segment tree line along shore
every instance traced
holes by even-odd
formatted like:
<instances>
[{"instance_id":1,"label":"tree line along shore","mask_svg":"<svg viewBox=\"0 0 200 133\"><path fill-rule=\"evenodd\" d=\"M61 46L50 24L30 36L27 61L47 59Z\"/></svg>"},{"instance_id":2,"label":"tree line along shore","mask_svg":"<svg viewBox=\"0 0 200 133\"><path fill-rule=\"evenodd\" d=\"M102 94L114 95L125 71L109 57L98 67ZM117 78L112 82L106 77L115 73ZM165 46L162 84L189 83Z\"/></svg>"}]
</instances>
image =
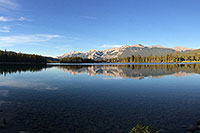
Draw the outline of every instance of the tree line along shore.
<instances>
[{"instance_id":1,"label":"tree line along shore","mask_svg":"<svg viewBox=\"0 0 200 133\"><path fill-rule=\"evenodd\" d=\"M95 60L89 59L78 57L66 57L61 59L60 62L61 63L165 63L182 62L200 62L200 54L196 53L194 55L190 55L186 54L185 55L177 53L175 54L167 54L164 56L155 56L149 55L151 56L145 56L137 55L135 56L133 55L129 57L120 58L106 59L101 59Z\"/></svg>"},{"instance_id":2,"label":"tree line along shore","mask_svg":"<svg viewBox=\"0 0 200 133\"><path fill-rule=\"evenodd\" d=\"M0 51L0 64L13 64L11 63L20 64L42 64L47 62L47 59L44 57L39 55L31 54L27 54L19 53L8 51L4 50L6 51Z\"/></svg>"},{"instance_id":3,"label":"tree line along shore","mask_svg":"<svg viewBox=\"0 0 200 133\"><path fill-rule=\"evenodd\" d=\"M167 54L164 56L155 56L149 55L151 56L145 56L137 55L135 56L133 55L129 57L118 58L108 59L97 59L95 60L86 58L76 57L65 57L61 59L57 59L49 57L45 57L40 55L31 54L27 54L19 53L8 51L4 50L6 51L0 51L0 64L37 64L56 63L163 63L182 62L200 62L200 53L188 54L182 54L178 52L174 54Z\"/></svg>"}]
</instances>

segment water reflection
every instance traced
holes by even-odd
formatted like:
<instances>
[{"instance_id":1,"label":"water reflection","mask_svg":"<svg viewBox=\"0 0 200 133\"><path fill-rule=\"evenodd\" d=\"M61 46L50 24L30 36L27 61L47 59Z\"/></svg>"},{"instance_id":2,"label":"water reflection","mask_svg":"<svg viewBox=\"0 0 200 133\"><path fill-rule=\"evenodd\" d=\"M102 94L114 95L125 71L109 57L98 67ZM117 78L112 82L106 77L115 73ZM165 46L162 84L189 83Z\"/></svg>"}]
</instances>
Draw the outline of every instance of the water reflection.
<instances>
[{"instance_id":1,"label":"water reflection","mask_svg":"<svg viewBox=\"0 0 200 133\"><path fill-rule=\"evenodd\" d=\"M51 65L45 66L47 65L0 65L0 74L5 76L8 74L26 72L39 72L45 69L55 67L60 69L73 75L86 73L87 74L91 76L101 75L114 77L112 78L114 79L129 78L140 79L144 79L145 77L158 78L171 75L177 77L181 77L193 74L195 73L198 74L200 73L200 64L179 64L173 65L175 64L171 64L165 65L167 64L159 65L130 65L93 65L87 64L89 65L63 65L59 66ZM109 78L104 78L107 79L111 79Z\"/></svg>"},{"instance_id":2,"label":"water reflection","mask_svg":"<svg viewBox=\"0 0 200 133\"><path fill-rule=\"evenodd\" d=\"M46 68L46 65L0 65L0 74L6 76L7 74L18 73L30 71L30 72L34 72L41 71L45 68Z\"/></svg>"},{"instance_id":3,"label":"water reflection","mask_svg":"<svg viewBox=\"0 0 200 133\"><path fill-rule=\"evenodd\" d=\"M36 77L35 79L31 78L31 79L27 77L28 78L23 78L8 76L8 75L16 73L22 74L20 73L25 72L29 72L33 73L36 72L40 72L46 69L48 67L45 65L0 65L0 75L3 75L7 78L1 78L0 76L0 87L13 88L17 88L17 89L21 88L39 90L57 90L58 88L54 86L49 84L37 79ZM3 95L7 94L8 92L6 94L4 90L0 90L0 96Z\"/></svg>"},{"instance_id":4,"label":"water reflection","mask_svg":"<svg viewBox=\"0 0 200 133\"><path fill-rule=\"evenodd\" d=\"M181 77L189 75L193 73L200 73L200 65L198 64L181 64L177 65L99 65L83 66L79 65L75 66L76 65L70 66L59 66L58 68L62 69L64 71L74 75L79 74L85 73L91 76L100 75L115 77L115 79L126 78L142 79L146 77L159 78L170 75L178 77Z\"/></svg>"},{"instance_id":5,"label":"water reflection","mask_svg":"<svg viewBox=\"0 0 200 133\"><path fill-rule=\"evenodd\" d=\"M45 83L37 81L32 81L34 80L29 81L24 79L22 80L15 79L9 78L5 79L1 79L0 82L0 87L15 88L19 89L19 88L23 89L22 88L28 89L41 90L57 90L58 88L54 86L47 83ZM2 95L1 93L4 93L0 91L0 96L1 95Z\"/></svg>"},{"instance_id":6,"label":"water reflection","mask_svg":"<svg viewBox=\"0 0 200 133\"><path fill-rule=\"evenodd\" d=\"M199 99L200 91L199 87L200 85L200 65L141 65L93 65L75 65L57 66L53 65L45 66L32 66L28 65L18 66L0 66L0 71L4 76L0 76L0 132L4 133L25 131L36 132L75 132L79 133L90 132L122 132L126 133L134 126L138 123L149 125L158 129L164 129L169 132L185 132L181 125L188 125L199 119L200 113L200 103ZM1 126L4 117L8 124L4 127ZM128 80L131 78L144 80ZM188 76L183 78L176 78L174 77ZM166 76L165 78L159 78Z\"/></svg>"}]
</instances>

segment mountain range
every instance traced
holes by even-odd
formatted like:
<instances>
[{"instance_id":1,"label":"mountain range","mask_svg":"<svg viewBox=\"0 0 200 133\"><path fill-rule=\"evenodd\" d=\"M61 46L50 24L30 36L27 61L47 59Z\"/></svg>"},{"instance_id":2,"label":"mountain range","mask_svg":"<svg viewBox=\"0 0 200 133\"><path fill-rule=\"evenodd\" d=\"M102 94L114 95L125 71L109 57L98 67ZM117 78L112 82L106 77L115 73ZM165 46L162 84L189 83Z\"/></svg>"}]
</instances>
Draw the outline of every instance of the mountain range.
<instances>
[{"instance_id":1,"label":"mountain range","mask_svg":"<svg viewBox=\"0 0 200 133\"><path fill-rule=\"evenodd\" d=\"M125 45L118 48L113 48L101 50L98 50L92 49L86 52L80 52L74 51L70 52L58 57L58 58L71 57L79 57L92 59L96 60L97 59L108 59L117 58L126 57L134 55L148 56L151 55L155 56L155 55L159 56L179 52L183 53L187 52L194 51L197 49L188 48L182 47L184 46L179 46L171 48L165 47L159 45L149 46L148 47L140 44L136 44L138 45Z\"/></svg>"}]
</instances>

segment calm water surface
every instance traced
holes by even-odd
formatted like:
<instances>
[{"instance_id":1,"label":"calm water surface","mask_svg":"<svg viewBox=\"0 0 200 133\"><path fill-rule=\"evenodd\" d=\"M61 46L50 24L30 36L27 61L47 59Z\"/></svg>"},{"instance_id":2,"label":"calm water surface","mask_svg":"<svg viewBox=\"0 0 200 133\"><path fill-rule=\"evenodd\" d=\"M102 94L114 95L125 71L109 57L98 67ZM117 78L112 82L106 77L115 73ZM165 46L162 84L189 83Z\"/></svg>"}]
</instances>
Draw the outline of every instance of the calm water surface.
<instances>
[{"instance_id":1,"label":"calm water surface","mask_svg":"<svg viewBox=\"0 0 200 133\"><path fill-rule=\"evenodd\" d=\"M82 133L87 132L127 132L138 123L145 125L150 125L155 128L164 130L170 132L185 132L184 125L194 124L200 117L200 64L174 65L170 64L156 65L115 65L91 65L85 64L83 65L64 65L60 66L54 65L42 66L14 65L6 66L0 65L0 132L4 133L26 131L31 133L40 132L57 132L61 133L72 132L78 132Z\"/></svg>"}]
</instances>

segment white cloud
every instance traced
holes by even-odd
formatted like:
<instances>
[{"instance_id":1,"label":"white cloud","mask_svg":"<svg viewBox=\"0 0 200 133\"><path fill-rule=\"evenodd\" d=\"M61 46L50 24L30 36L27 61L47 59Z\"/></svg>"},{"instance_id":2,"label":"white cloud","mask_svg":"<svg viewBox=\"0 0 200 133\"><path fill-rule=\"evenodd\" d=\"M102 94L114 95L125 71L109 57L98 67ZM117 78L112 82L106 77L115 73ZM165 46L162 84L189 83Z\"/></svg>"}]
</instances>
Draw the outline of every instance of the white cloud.
<instances>
[{"instance_id":1,"label":"white cloud","mask_svg":"<svg viewBox=\"0 0 200 133\"><path fill-rule=\"evenodd\" d=\"M5 32L6 33L10 32L10 27L6 26L2 26L4 27L0 27L0 32Z\"/></svg>"},{"instance_id":2,"label":"white cloud","mask_svg":"<svg viewBox=\"0 0 200 133\"><path fill-rule=\"evenodd\" d=\"M31 21L31 20L24 17L21 17L16 20L23 21Z\"/></svg>"},{"instance_id":3,"label":"white cloud","mask_svg":"<svg viewBox=\"0 0 200 133\"><path fill-rule=\"evenodd\" d=\"M24 35L8 36L0 36L0 48L3 44L3 46L11 46L19 44L28 44L35 43L46 42L52 39L61 37L60 35L46 34L37 34L33 35Z\"/></svg>"},{"instance_id":4,"label":"white cloud","mask_svg":"<svg viewBox=\"0 0 200 133\"><path fill-rule=\"evenodd\" d=\"M60 51L66 51L72 47L72 45L61 45L54 47Z\"/></svg>"},{"instance_id":5,"label":"white cloud","mask_svg":"<svg viewBox=\"0 0 200 133\"><path fill-rule=\"evenodd\" d=\"M8 12L9 10L13 10L17 8L18 8L19 5L14 1L12 0L0 0L0 11L4 11Z\"/></svg>"},{"instance_id":6,"label":"white cloud","mask_svg":"<svg viewBox=\"0 0 200 133\"><path fill-rule=\"evenodd\" d=\"M122 46L123 45L113 45L105 44L98 47L105 48L118 48Z\"/></svg>"},{"instance_id":7,"label":"white cloud","mask_svg":"<svg viewBox=\"0 0 200 133\"><path fill-rule=\"evenodd\" d=\"M0 2L1 6L5 6L16 7L17 5L17 3L12 0L0 0Z\"/></svg>"},{"instance_id":8,"label":"white cloud","mask_svg":"<svg viewBox=\"0 0 200 133\"><path fill-rule=\"evenodd\" d=\"M0 22L6 22L11 20L5 17L1 16L0 17Z\"/></svg>"},{"instance_id":9,"label":"white cloud","mask_svg":"<svg viewBox=\"0 0 200 133\"><path fill-rule=\"evenodd\" d=\"M31 20L24 17L14 18L10 18L2 16L0 16L0 22L5 22L18 21L31 21Z\"/></svg>"},{"instance_id":10,"label":"white cloud","mask_svg":"<svg viewBox=\"0 0 200 133\"><path fill-rule=\"evenodd\" d=\"M96 17L92 16L81 16L81 18L93 20L98 19Z\"/></svg>"}]
</instances>

